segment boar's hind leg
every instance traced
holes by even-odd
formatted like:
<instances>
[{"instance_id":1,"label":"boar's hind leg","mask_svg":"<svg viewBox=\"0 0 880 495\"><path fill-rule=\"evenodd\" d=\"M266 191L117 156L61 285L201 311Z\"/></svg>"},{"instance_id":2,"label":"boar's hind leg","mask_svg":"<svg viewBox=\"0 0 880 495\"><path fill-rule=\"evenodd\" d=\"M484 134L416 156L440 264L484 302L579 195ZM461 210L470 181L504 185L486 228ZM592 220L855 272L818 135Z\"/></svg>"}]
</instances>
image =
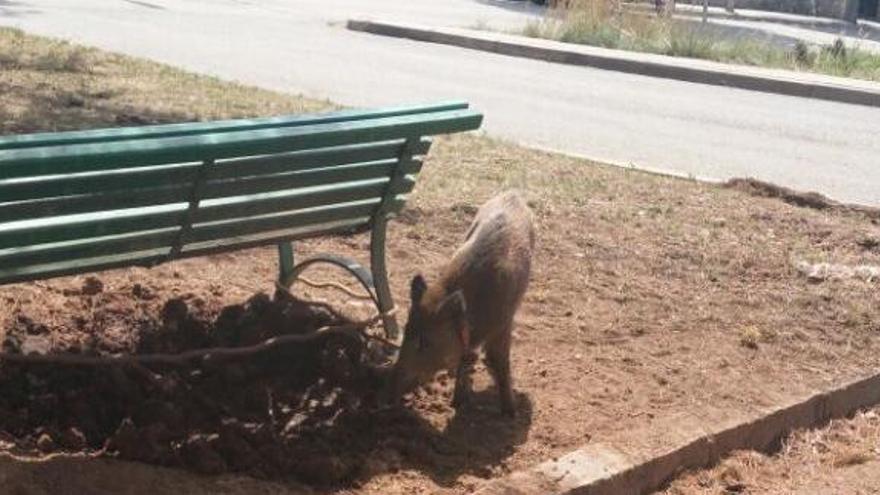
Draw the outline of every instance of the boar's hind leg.
<instances>
[{"instance_id":1,"label":"boar's hind leg","mask_svg":"<svg viewBox=\"0 0 880 495\"><path fill-rule=\"evenodd\" d=\"M496 383L500 396L501 413L511 417L515 416L516 412L511 380L510 359L510 346L511 334L509 329L498 334L498 338L492 340L486 343L486 361Z\"/></svg>"},{"instance_id":2,"label":"boar's hind leg","mask_svg":"<svg viewBox=\"0 0 880 495\"><path fill-rule=\"evenodd\" d=\"M465 352L458 366L452 405L457 408L464 405L468 402L472 387L471 377L473 369L478 357L476 352L470 350Z\"/></svg>"}]
</instances>

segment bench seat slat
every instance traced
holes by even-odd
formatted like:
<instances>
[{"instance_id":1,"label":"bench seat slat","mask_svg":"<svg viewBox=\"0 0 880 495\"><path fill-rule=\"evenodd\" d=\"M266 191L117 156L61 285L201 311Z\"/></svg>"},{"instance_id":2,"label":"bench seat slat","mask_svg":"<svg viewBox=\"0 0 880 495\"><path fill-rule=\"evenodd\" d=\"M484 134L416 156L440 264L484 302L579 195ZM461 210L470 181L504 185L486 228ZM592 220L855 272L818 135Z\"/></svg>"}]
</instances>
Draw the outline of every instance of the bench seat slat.
<instances>
[{"instance_id":1,"label":"bench seat slat","mask_svg":"<svg viewBox=\"0 0 880 495\"><path fill-rule=\"evenodd\" d=\"M398 116L467 109L468 104L459 100L430 105L406 106L365 110L352 110L306 115L292 115L263 118L241 119L206 122L196 122L74 131L11 136L0 138L0 150L21 149L25 148L108 142L137 139L177 137L200 134L253 130L281 127L290 127Z\"/></svg>"},{"instance_id":2,"label":"bench seat slat","mask_svg":"<svg viewBox=\"0 0 880 495\"><path fill-rule=\"evenodd\" d=\"M0 151L0 179L101 170L150 166L178 162L187 162L245 156L251 156L396 139L402 138L472 130L479 127L483 115L467 110L321 125L234 132L183 137L91 144Z\"/></svg>"}]
</instances>

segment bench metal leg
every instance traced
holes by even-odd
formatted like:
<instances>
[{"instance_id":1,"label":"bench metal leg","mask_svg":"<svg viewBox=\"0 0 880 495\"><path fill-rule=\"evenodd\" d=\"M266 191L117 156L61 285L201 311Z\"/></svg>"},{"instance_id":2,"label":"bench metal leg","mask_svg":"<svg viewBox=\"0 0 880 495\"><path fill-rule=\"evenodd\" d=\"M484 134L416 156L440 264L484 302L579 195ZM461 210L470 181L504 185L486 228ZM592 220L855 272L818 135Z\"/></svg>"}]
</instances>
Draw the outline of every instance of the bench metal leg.
<instances>
[{"instance_id":1,"label":"bench metal leg","mask_svg":"<svg viewBox=\"0 0 880 495\"><path fill-rule=\"evenodd\" d=\"M282 282L288 279L295 269L294 259L294 251L292 242L283 242L278 244L279 262L279 281ZM286 284L285 287L289 287L289 284Z\"/></svg>"},{"instance_id":2,"label":"bench metal leg","mask_svg":"<svg viewBox=\"0 0 880 495\"><path fill-rule=\"evenodd\" d=\"M317 255L294 265L293 245L289 243L282 243L278 245L279 255L279 276L278 283L282 286L289 289L301 274L310 266L317 263L326 263L342 268L354 276L364 288L383 317L383 324L388 338L393 341L397 340L399 333L396 320L393 314L387 314L394 306L391 297L385 266L385 254L384 249L385 227L383 222L381 227L377 225L373 232L371 240L371 270L368 270L356 261L342 256L326 254Z\"/></svg>"},{"instance_id":3,"label":"bench metal leg","mask_svg":"<svg viewBox=\"0 0 880 495\"><path fill-rule=\"evenodd\" d=\"M371 269L378 299L377 303L381 314L384 315L383 320L387 338L393 342L397 342L400 334L395 316L391 311L395 308L389 285L386 267L386 254L385 249L387 218L377 216L374 220L371 232Z\"/></svg>"}]
</instances>

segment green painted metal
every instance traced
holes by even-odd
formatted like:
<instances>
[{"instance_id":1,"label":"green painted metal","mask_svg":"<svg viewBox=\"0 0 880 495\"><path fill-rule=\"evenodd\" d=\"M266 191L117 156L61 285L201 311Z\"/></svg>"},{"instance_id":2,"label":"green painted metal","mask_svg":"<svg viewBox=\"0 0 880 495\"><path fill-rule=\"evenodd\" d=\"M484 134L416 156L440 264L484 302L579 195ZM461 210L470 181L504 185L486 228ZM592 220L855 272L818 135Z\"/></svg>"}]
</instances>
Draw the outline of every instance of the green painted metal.
<instances>
[{"instance_id":1,"label":"green painted metal","mask_svg":"<svg viewBox=\"0 0 880 495\"><path fill-rule=\"evenodd\" d=\"M217 239L208 241L188 244L181 253L181 258L192 257L220 253L261 246L275 245L281 242L306 239L334 234L345 234L360 231L368 220L364 217L296 227L290 227L278 231L262 232L258 234Z\"/></svg>"},{"instance_id":2,"label":"green painted metal","mask_svg":"<svg viewBox=\"0 0 880 495\"><path fill-rule=\"evenodd\" d=\"M378 162L373 162L284 174L265 176L257 176L225 181L208 181L204 188L203 199L209 199L245 195L299 188L323 186L388 177L398 165L395 160L386 160ZM422 164L419 160L407 165L407 173L414 174L420 172Z\"/></svg>"},{"instance_id":3,"label":"green painted metal","mask_svg":"<svg viewBox=\"0 0 880 495\"><path fill-rule=\"evenodd\" d=\"M169 177L171 181L161 187L110 191L53 198L41 198L45 193L33 191L38 198L27 202L0 203L0 222L42 218L68 214L74 214L180 203L189 201L191 182L195 179L197 171L194 166L187 171L187 181L180 177ZM293 173L261 176L251 175L233 181L226 173L214 174L214 167L207 173L211 177L221 176L231 180L215 181L201 199L210 199L236 195L254 194L296 187L308 187L340 182L346 179L363 180L387 175L385 169L393 165L393 161L387 160L381 163L360 163L343 164L337 171L330 167L316 170L305 169L300 176ZM408 173L418 173L421 163L417 162L409 165ZM23 200L23 193L9 199L13 200ZM2 190L0 190L0 197L6 199ZM352 169L362 167L361 171Z\"/></svg>"},{"instance_id":4,"label":"green painted metal","mask_svg":"<svg viewBox=\"0 0 880 495\"><path fill-rule=\"evenodd\" d=\"M108 236L180 226L188 207L181 202L174 209L114 216L109 218L94 215L74 221L55 222L50 224L0 230L0 250L18 247ZM263 215L376 198L380 198L387 188L387 179L370 182L339 186L331 189L298 191L280 195L261 195L236 198L228 202L200 206L192 214L192 223L203 223ZM404 194L412 190L416 181L410 177L396 187L397 194Z\"/></svg>"},{"instance_id":5,"label":"green painted metal","mask_svg":"<svg viewBox=\"0 0 880 495\"><path fill-rule=\"evenodd\" d=\"M396 212L395 205L398 185L405 181L410 167L418 161L413 158L419 144L417 139L412 138L407 140L401 149L397 164L390 173L387 189L383 194L382 199L373 214L371 229L371 241L370 245L371 265L379 309L383 317L383 324L387 337L393 341L397 341L400 336L399 328L395 316L392 312L394 305L387 276L385 246L387 222L390 215Z\"/></svg>"},{"instance_id":6,"label":"green painted metal","mask_svg":"<svg viewBox=\"0 0 880 495\"><path fill-rule=\"evenodd\" d=\"M282 242L277 245L279 257L279 281L286 280L289 276L294 271L295 265L293 243L291 242Z\"/></svg>"},{"instance_id":7,"label":"green painted metal","mask_svg":"<svg viewBox=\"0 0 880 495\"><path fill-rule=\"evenodd\" d=\"M248 218L208 224L200 224L193 227L190 237L190 242L198 242L278 230L294 225L299 226L360 218L370 216L379 200L369 200L349 205L323 207L309 210L277 215ZM402 205L402 199L395 202L398 208Z\"/></svg>"},{"instance_id":8,"label":"green painted metal","mask_svg":"<svg viewBox=\"0 0 880 495\"><path fill-rule=\"evenodd\" d=\"M147 250L166 247L166 254L179 233L180 228L175 228L156 231L131 233L122 235L71 241L29 247L13 250L0 255L0 266L32 265L84 258L89 258Z\"/></svg>"},{"instance_id":9,"label":"green painted metal","mask_svg":"<svg viewBox=\"0 0 880 495\"><path fill-rule=\"evenodd\" d=\"M107 218L94 217L64 222L55 221L54 223L32 227L12 228L0 230L0 249L4 250L17 247L56 243L82 239L95 238L176 227L180 225L182 217L186 210L186 204L181 204L177 209L164 211L139 213Z\"/></svg>"},{"instance_id":10,"label":"green painted metal","mask_svg":"<svg viewBox=\"0 0 880 495\"><path fill-rule=\"evenodd\" d=\"M202 164L198 163L177 164L170 166L152 167L148 169L116 170L96 173L56 175L33 180L0 182L0 198L4 201L17 201L80 195L92 195L115 191L134 191L191 182L196 176Z\"/></svg>"},{"instance_id":11,"label":"green painted metal","mask_svg":"<svg viewBox=\"0 0 880 495\"><path fill-rule=\"evenodd\" d=\"M91 258L129 252L143 251L167 246L170 250L179 236L179 227L157 231L139 232L39 245L34 245L0 252L0 266L31 265L55 262L80 258ZM325 207L280 215L253 217L225 222L192 226L187 237L187 242L200 242L239 237L281 230L294 225L300 228L340 221L357 221L367 225L369 216L378 202L378 199L346 205ZM395 202L402 206L402 199Z\"/></svg>"},{"instance_id":12,"label":"green painted metal","mask_svg":"<svg viewBox=\"0 0 880 495\"><path fill-rule=\"evenodd\" d=\"M4 179L63 173L68 173L157 165L173 162L187 162L243 156L286 152L314 148L336 146L417 136L466 131L478 128L482 120L482 115L469 109L420 115L411 115L371 120L252 131L240 131L217 134L92 144L23 149L0 152L0 179Z\"/></svg>"},{"instance_id":13,"label":"green painted metal","mask_svg":"<svg viewBox=\"0 0 880 495\"><path fill-rule=\"evenodd\" d=\"M59 242L175 227L182 224L188 208L186 203L179 203L173 208L167 208L160 211L131 213L109 217L94 215L76 220L56 221L48 224L0 230L0 249ZM331 205L381 197L387 187L387 179L378 179L369 182L348 184L317 190L297 190L284 194L237 197L226 202L200 205L192 214L192 223L203 223L303 209L326 205ZM414 186L414 179L410 178L395 188L398 194L408 193Z\"/></svg>"},{"instance_id":14,"label":"green painted metal","mask_svg":"<svg viewBox=\"0 0 880 495\"><path fill-rule=\"evenodd\" d=\"M376 143L362 144L285 153L263 156L220 160L212 170L209 179L214 180L252 175L267 175L277 173L289 172L390 159L398 157L405 140L396 140ZM418 146L418 155L427 154L431 143L429 139L421 139Z\"/></svg>"},{"instance_id":15,"label":"green painted metal","mask_svg":"<svg viewBox=\"0 0 880 495\"><path fill-rule=\"evenodd\" d=\"M298 191L294 194L274 195L268 196L236 198L228 203L215 205L204 205L199 209L195 222L200 223L218 221L227 219L309 208L321 205L330 205L357 201L380 197L387 188L387 179L376 179L371 181L343 184L326 189L304 193ZM411 178L401 182L394 191L399 194L408 193L414 188L415 180Z\"/></svg>"},{"instance_id":16,"label":"green painted metal","mask_svg":"<svg viewBox=\"0 0 880 495\"><path fill-rule=\"evenodd\" d=\"M167 247L157 250L119 254L86 260L69 260L46 264L34 265L20 265L10 266L0 265L0 284L5 284L91 272L101 270L133 266L151 266L166 259L167 253Z\"/></svg>"},{"instance_id":17,"label":"green painted metal","mask_svg":"<svg viewBox=\"0 0 880 495\"><path fill-rule=\"evenodd\" d=\"M383 195L382 201L373 215L377 218L387 218L388 210L388 205L394 201L398 184L405 179L408 174L416 173L421 170L421 161L414 158L415 151L419 144L417 139L413 138L407 140L400 150L399 154L393 168L389 171L389 180L386 192Z\"/></svg>"},{"instance_id":18,"label":"green painted metal","mask_svg":"<svg viewBox=\"0 0 880 495\"><path fill-rule=\"evenodd\" d=\"M181 217L180 227L168 254L169 259L173 259L178 256L192 228L194 219L202 198L202 190L205 185L205 180L210 170L215 164L214 159L207 159L202 164L195 178L192 183L189 201L187 209Z\"/></svg>"},{"instance_id":19,"label":"green painted metal","mask_svg":"<svg viewBox=\"0 0 880 495\"><path fill-rule=\"evenodd\" d=\"M155 138L174 137L203 134L322 124L437 112L468 109L468 104L459 100L430 105L404 106L379 109L353 110L307 115L293 115L264 118L242 119L206 122L197 122L76 131L17 135L0 138L0 150L20 149L24 148L121 141L125 140Z\"/></svg>"},{"instance_id":20,"label":"green painted metal","mask_svg":"<svg viewBox=\"0 0 880 495\"><path fill-rule=\"evenodd\" d=\"M173 164L139 169L110 170L81 174L51 175L32 180L0 183L0 198L4 201L16 201L89 194L96 194L120 190L131 191L191 182L200 170L202 162ZM213 166L207 178L212 180L253 175L264 175L396 158L404 141L394 141L341 147L226 160ZM419 144L420 155L426 153L431 142L427 140L421 140Z\"/></svg>"},{"instance_id":21,"label":"green painted metal","mask_svg":"<svg viewBox=\"0 0 880 495\"><path fill-rule=\"evenodd\" d=\"M344 256L332 254L318 254L303 261L295 265L289 270L282 269L277 283L281 286L290 289L295 282L302 274L306 270L310 267L318 264L338 267L354 277L369 296L378 310L381 306L375 293L372 273L358 262L351 258Z\"/></svg>"},{"instance_id":22,"label":"green painted metal","mask_svg":"<svg viewBox=\"0 0 880 495\"><path fill-rule=\"evenodd\" d=\"M127 209L173 205L187 202L190 189L190 184L185 183L172 186L160 188L129 191L119 191L110 193L54 198L33 201L9 203L0 203L0 222L12 222L33 219L46 219L59 216L112 211Z\"/></svg>"},{"instance_id":23,"label":"green painted metal","mask_svg":"<svg viewBox=\"0 0 880 495\"><path fill-rule=\"evenodd\" d=\"M106 256L95 258L69 260L37 265L20 265L10 266L0 265L0 284L6 284L118 268L133 266L152 266L167 260L168 248L157 249ZM341 221L290 229L280 233L250 237L223 239L185 246L178 258L185 258L202 256L261 246L276 244L280 242L324 236L348 231L365 223L368 219L362 218L351 221Z\"/></svg>"},{"instance_id":24,"label":"green painted metal","mask_svg":"<svg viewBox=\"0 0 880 495\"><path fill-rule=\"evenodd\" d=\"M378 216L374 215L371 222L370 263L380 313L383 315L383 324L388 338L395 342L400 338L400 332L395 315L390 313L394 306L387 274L385 249L387 218L386 213L391 210L391 201L380 207L386 212Z\"/></svg>"}]
</instances>

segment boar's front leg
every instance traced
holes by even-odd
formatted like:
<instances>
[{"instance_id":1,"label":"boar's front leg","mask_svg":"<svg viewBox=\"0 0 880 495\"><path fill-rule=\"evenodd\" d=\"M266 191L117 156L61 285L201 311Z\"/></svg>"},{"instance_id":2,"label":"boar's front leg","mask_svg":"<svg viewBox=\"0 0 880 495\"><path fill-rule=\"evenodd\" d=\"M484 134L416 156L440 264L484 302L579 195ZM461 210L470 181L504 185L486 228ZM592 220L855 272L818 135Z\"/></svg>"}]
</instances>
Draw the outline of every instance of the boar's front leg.
<instances>
[{"instance_id":1,"label":"boar's front leg","mask_svg":"<svg viewBox=\"0 0 880 495\"><path fill-rule=\"evenodd\" d=\"M500 404L502 413L507 416L514 417L516 413L513 390L512 389L510 363L510 349L511 333L509 327L506 331L502 332L494 339L487 342L485 347L486 353L486 362L497 386L500 397Z\"/></svg>"},{"instance_id":2,"label":"boar's front leg","mask_svg":"<svg viewBox=\"0 0 880 495\"><path fill-rule=\"evenodd\" d=\"M473 372L474 366L478 358L477 353L471 350L466 350L458 366L456 373L456 380L452 404L454 408L458 408L466 405L470 398L472 387L472 383L471 376Z\"/></svg>"}]
</instances>

